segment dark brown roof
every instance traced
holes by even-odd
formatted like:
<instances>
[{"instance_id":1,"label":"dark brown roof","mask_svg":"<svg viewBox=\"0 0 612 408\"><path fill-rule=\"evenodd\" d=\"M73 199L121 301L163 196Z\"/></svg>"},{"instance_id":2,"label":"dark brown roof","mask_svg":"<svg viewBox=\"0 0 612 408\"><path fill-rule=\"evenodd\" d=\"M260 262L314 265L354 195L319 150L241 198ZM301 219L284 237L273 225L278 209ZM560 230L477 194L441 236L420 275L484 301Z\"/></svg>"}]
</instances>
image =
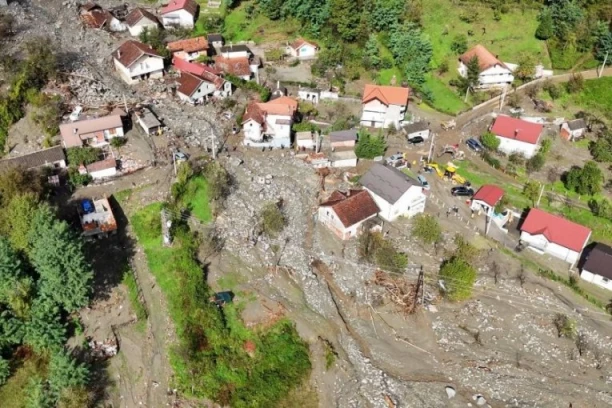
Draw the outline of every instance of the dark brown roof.
<instances>
[{"instance_id":1,"label":"dark brown roof","mask_svg":"<svg viewBox=\"0 0 612 408\"><path fill-rule=\"evenodd\" d=\"M196 91L204 81L196 76L186 72L182 72L179 80L179 84L178 92L191 97L195 91Z\"/></svg>"},{"instance_id":2,"label":"dark brown roof","mask_svg":"<svg viewBox=\"0 0 612 408\"><path fill-rule=\"evenodd\" d=\"M582 268L583 271L587 271L604 277L612 280L612 248L609 246L601 243L597 243L588 254L585 263Z\"/></svg>"},{"instance_id":3,"label":"dark brown roof","mask_svg":"<svg viewBox=\"0 0 612 408\"><path fill-rule=\"evenodd\" d=\"M26 169L31 169L55 163L66 159L63 148L59 145L54 147L42 150L29 154L0 161L0 169L3 170L15 167L20 167Z\"/></svg>"},{"instance_id":4,"label":"dark brown roof","mask_svg":"<svg viewBox=\"0 0 612 408\"><path fill-rule=\"evenodd\" d=\"M128 14L125 20L128 26L132 27L138 23L141 19L146 18L156 23L159 23L157 17L148 11L142 8L135 8Z\"/></svg>"},{"instance_id":5,"label":"dark brown roof","mask_svg":"<svg viewBox=\"0 0 612 408\"><path fill-rule=\"evenodd\" d=\"M82 14L81 18L85 25L92 28L104 28L105 24L115 18L109 11L101 9L95 8L88 12Z\"/></svg>"},{"instance_id":6,"label":"dark brown roof","mask_svg":"<svg viewBox=\"0 0 612 408\"><path fill-rule=\"evenodd\" d=\"M112 53L113 57L126 67L129 67L140 59L142 56L147 55L161 57L156 51L149 46L140 42L133 40L128 40Z\"/></svg>"},{"instance_id":7,"label":"dark brown roof","mask_svg":"<svg viewBox=\"0 0 612 408\"><path fill-rule=\"evenodd\" d=\"M242 123L246 123L249 120L253 120L258 123L262 125L264 124L264 112L260 108L258 103L254 102L248 104L244 114Z\"/></svg>"},{"instance_id":8,"label":"dark brown roof","mask_svg":"<svg viewBox=\"0 0 612 408\"><path fill-rule=\"evenodd\" d=\"M233 58L229 59L221 56L215 56L215 67L221 70L226 73L236 76L243 77L241 76L251 75L249 59L246 57Z\"/></svg>"},{"instance_id":9,"label":"dark brown roof","mask_svg":"<svg viewBox=\"0 0 612 408\"><path fill-rule=\"evenodd\" d=\"M328 201L324 202L319 206L328 206L332 208L344 226L348 228L371 217L379 212L379 208L366 190L350 190L348 193L334 192Z\"/></svg>"}]
</instances>

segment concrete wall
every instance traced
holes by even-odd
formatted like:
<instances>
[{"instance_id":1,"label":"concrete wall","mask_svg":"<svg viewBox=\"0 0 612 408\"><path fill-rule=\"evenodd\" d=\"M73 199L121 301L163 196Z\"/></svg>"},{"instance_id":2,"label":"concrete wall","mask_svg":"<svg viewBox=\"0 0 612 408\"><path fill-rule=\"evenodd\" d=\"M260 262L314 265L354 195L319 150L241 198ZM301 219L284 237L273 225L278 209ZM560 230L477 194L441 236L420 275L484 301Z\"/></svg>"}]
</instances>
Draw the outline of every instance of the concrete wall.
<instances>
[{"instance_id":1,"label":"concrete wall","mask_svg":"<svg viewBox=\"0 0 612 408\"><path fill-rule=\"evenodd\" d=\"M535 155L538 149L538 145L536 145L504 137L496 136L500 141L499 150L509 155L515 152L518 152L524 155L524 157L528 159Z\"/></svg>"},{"instance_id":2,"label":"concrete wall","mask_svg":"<svg viewBox=\"0 0 612 408\"><path fill-rule=\"evenodd\" d=\"M399 216L411 217L424 211L425 207L426 197L423 193L423 189L417 186L413 186L407 191L404 194L396 203L392 204L388 203L387 201L370 190L366 188L380 209L379 215L384 219L388 221L395 221Z\"/></svg>"},{"instance_id":3,"label":"concrete wall","mask_svg":"<svg viewBox=\"0 0 612 408\"><path fill-rule=\"evenodd\" d=\"M564 247L552 242L549 242L545 236L540 234L538 235L532 235L522 230L520 237L521 241L526 243L533 249L545 253L569 263L572 265L579 260L580 253Z\"/></svg>"},{"instance_id":4,"label":"concrete wall","mask_svg":"<svg viewBox=\"0 0 612 408\"><path fill-rule=\"evenodd\" d=\"M185 10L177 10L172 12L164 14L161 19L164 27L169 27L178 26L186 28L193 28L194 24L194 17L189 13Z\"/></svg>"},{"instance_id":5,"label":"concrete wall","mask_svg":"<svg viewBox=\"0 0 612 408\"><path fill-rule=\"evenodd\" d=\"M612 290L612 281L600 275L590 272L586 270L583 270L580 275L581 279L594 284L605 289Z\"/></svg>"},{"instance_id":6,"label":"concrete wall","mask_svg":"<svg viewBox=\"0 0 612 408\"><path fill-rule=\"evenodd\" d=\"M157 28L157 23L151 21L145 18L142 18L139 22L132 27L129 27L129 31L132 36L137 37L140 35L145 27L149 29L150 30Z\"/></svg>"},{"instance_id":7,"label":"concrete wall","mask_svg":"<svg viewBox=\"0 0 612 408\"><path fill-rule=\"evenodd\" d=\"M117 172L116 168L109 168L111 169L107 169L89 173L92 178L94 179L98 179L110 177L115 176Z\"/></svg>"},{"instance_id":8,"label":"concrete wall","mask_svg":"<svg viewBox=\"0 0 612 408\"><path fill-rule=\"evenodd\" d=\"M414 138L418 136L422 137L425 140L427 140L429 136L431 130L427 129L426 130L414 132L407 134L407 138L410 139Z\"/></svg>"}]
</instances>

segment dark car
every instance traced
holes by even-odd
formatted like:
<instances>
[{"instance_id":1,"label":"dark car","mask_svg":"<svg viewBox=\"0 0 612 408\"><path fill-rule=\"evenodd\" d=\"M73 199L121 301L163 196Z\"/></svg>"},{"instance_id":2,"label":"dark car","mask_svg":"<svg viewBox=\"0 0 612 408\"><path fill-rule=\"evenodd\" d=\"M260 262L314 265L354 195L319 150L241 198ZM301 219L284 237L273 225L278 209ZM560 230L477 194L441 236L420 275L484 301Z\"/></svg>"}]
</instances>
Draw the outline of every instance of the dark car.
<instances>
[{"instance_id":1,"label":"dark car","mask_svg":"<svg viewBox=\"0 0 612 408\"><path fill-rule=\"evenodd\" d=\"M420 136L415 136L415 137L408 139L408 143L413 145L420 144L424 142L424 138Z\"/></svg>"},{"instance_id":2,"label":"dark car","mask_svg":"<svg viewBox=\"0 0 612 408\"><path fill-rule=\"evenodd\" d=\"M473 196L474 192L474 190L468 187L464 186L457 186L459 187L455 187L451 188L451 194L454 196L469 196L469 197Z\"/></svg>"},{"instance_id":3,"label":"dark car","mask_svg":"<svg viewBox=\"0 0 612 408\"><path fill-rule=\"evenodd\" d=\"M472 150L476 152L480 152L484 150L484 148L481 143L477 140L473 138L470 138L465 141L466 145Z\"/></svg>"}]
</instances>

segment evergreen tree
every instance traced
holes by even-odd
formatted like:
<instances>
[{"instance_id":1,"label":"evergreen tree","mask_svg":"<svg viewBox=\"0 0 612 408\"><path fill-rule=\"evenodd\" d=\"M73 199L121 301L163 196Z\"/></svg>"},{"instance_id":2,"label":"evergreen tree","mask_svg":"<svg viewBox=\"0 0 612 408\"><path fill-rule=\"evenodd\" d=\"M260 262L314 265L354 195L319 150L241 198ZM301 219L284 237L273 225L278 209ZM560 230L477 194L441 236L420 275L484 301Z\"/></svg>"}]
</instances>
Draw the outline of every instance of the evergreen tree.
<instances>
[{"instance_id":1,"label":"evergreen tree","mask_svg":"<svg viewBox=\"0 0 612 408\"><path fill-rule=\"evenodd\" d=\"M9 361L6 360L0 356L0 385L1 385L5 384L8 379L10 375L10 370Z\"/></svg>"},{"instance_id":2,"label":"evergreen tree","mask_svg":"<svg viewBox=\"0 0 612 408\"><path fill-rule=\"evenodd\" d=\"M79 363L64 350L58 350L52 354L49 365L49 372L48 376L49 382L49 391L50 395L54 401L59 400L63 390L69 388L83 386L88 382L89 376L89 369L84 365Z\"/></svg>"},{"instance_id":3,"label":"evergreen tree","mask_svg":"<svg viewBox=\"0 0 612 408\"><path fill-rule=\"evenodd\" d=\"M38 289L40 294L53 300L67 311L72 312L87 304L90 292L90 286L92 278L92 272L84 257L81 241L74 235L67 223L57 220L49 207L40 207L33 219L34 227L30 234L31 249L30 258L33 265L40 276L38 283Z\"/></svg>"},{"instance_id":4,"label":"evergreen tree","mask_svg":"<svg viewBox=\"0 0 612 408\"><path fill-rule=\"evenodd\" d=\"M22 267L21 262L16 254L6 239L0 236L0 302L7 303L10 294L16 285L20 278L22 273Z\"/></svg>"},{"instance_id":5,"label":"evergreen tree","mask_svg":"<svg viewBox=\"0 0 612 408\"><path fill-rule=\"evenodd\" d=\"M0 315L0 349L20 344L23 340L25 329L24 323L20 320L16 318L8 311L3 311Z\"/></svg>"},{"instance_id":6,"label":"evergreen tree","mask_svg":"<svg viewBox=\"0 0 612 408\"><path fill-rule=\"evenodd\" d=\"M25 393L26 397L25 406L27 408L50 408L54 406L53 402L50 397L48 391L47 385L45 381L39 376L35 376L30 379L27 389Z\"/></svg>"},{"instance_id":7,"label":"evergreen tree","mask_svg":"<svg viewBox=\"0 0 612 408\"><path fill-rule=\"evenodd\" d=\"M549 10L544 9L538 18L540 22L536 30L535 37L541 40L546 40L550 38L554 35L554 29L552 16Z\"/></svg>"},{"instance_id":8,"label":"evergreen tree","mask_svg":"<svg viewBox=\"0 0 612 408\"><path fill-rule=\"evenodd\" d=\"M357 39L359 24L361 19L361 15L358 3L353 0L331 0L330 13L330 22L335 28L341 39L345 41L353 41Z\"/></svg>"},{"instance_id":9,"label":"evergreen tree","mask_svg":"<svg viewBox=\"0 0 612 408\"><path fill-rule=\"evenodd\" d=\"M371 34L368 39L365 45L364 50L364 55L367 62L370 65L377 68L381 62L380 55L379 57L380 52L377 39L375 35Z\"/></svg>"},{"instance_id":10,"label":"evergreen tree","mask_svg":"<svg viewBox=\"0 0 612 408\"><path fill-rule=\"evenodd\" d=\"M29 232L32 227L32 220L37 208L41 205L36 194L28 192L23 194L19 194L11 198L0 216L0 232L7 236L14 249L21 251L27 251L28 247L28 238Z\"/></svg>"},{"instance_id":11,"label":"evergreen tree","mask_svg":"<svg viewBox=\"0 0 612 408\"><path fill-rule=\"evenodd\" d=\"M60 309L49 299L39 298L34 301L30 314L30 320L26 323L25 330L24 342L33 347L36 351L40 352L47 349L56 349L62 346L66 339L66 331L60 317Z\"/></svg>"}]
</instances>

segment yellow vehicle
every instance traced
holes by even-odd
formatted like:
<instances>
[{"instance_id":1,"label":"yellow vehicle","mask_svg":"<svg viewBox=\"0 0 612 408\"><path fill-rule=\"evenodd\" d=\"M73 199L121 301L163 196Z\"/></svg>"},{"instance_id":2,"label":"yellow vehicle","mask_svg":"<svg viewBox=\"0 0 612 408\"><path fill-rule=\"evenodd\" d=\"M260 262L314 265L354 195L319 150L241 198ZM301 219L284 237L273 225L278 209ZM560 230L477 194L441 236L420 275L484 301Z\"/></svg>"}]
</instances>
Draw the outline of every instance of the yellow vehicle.
<instances>
[{"instance_id":1,"label":"yellow vehicle","mask_svg":"<svg viewBox=\"0 0 612 408\"><path fill-rule=\"evenodd\" d=\"M451 164L449 164L446 169L445 176L446 177L452 181L462 185L465 184L467 180L463 177L456 173L456 168Z\"/></svg>"},{"instance_id":2,"label":"yellow vehicle","mask_svg":"<svg viewBox=\"0 0 612 408\"><path fill-rule=\"evenodd\" d=\"M435 171L438 175L440 178L444 178L444 176L445 172L441 169L439 165L436 163L430 162L432 163L427 163L425 167L427 168L428 167L435 170Z\"/></svg>"}]
</instances>

